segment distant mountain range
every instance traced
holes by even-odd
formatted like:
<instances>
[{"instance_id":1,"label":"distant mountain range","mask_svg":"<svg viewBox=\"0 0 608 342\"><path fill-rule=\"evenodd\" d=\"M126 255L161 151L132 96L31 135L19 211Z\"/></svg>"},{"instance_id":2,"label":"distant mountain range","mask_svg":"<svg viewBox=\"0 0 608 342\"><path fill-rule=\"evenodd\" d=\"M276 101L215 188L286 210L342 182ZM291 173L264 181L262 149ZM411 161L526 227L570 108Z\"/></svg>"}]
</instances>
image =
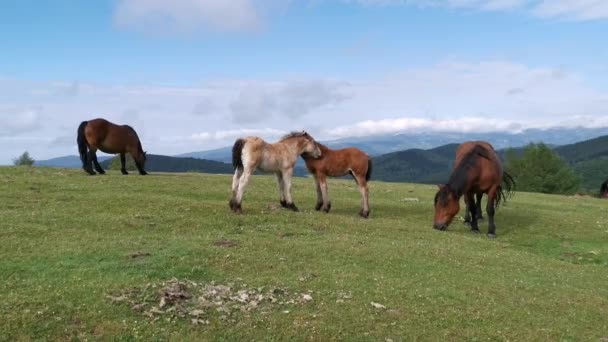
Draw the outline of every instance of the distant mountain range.
<instances>
[{"instance_id":1,"label":"distant mountain range","mask_svg":"<svg viewBox=\"0 0 608 342\"><path fill-rule=\"evenodd\" d=\"M536 129L530 129L517 133L500 132L488 133L432 133L383 135L363 137L354 137L321 142L332 148L357 147L372 156L378 156L384 154L411 149L429 149L453 143L460 143L467 140L483 140L491 142L496 149L524 146L532 142L543 142L548 145L566 145L608 134L608 127L604 128L556 128L544 130ZM207 151L192 152L176 155L180 157L189 157L227 162L231 162L231 146Z\"/></svg>"},{"instance_id":2,"label":"distant mountain range","mask_svg":"<svg viewBox=\"0 0 608 342\"><path fill-rule=\"evenodd\" d=\"M585 128L575 129L527 130L518 134L498 133L406 134L344 139L324 142L332 148L340 148L348 146L355 146L365 151L373 157L374 165L373 179L394 182L441 183L446 181L452 166L455 151L459 143L466 140L485 140L491 142L501 155L506 147L520 147L532 142L542 142L554 148L572 167L583 178L583 189L594 190L608 175L608 128L589 129ZM192 171L210 173L222 173L231 174L233 170L231 163L231 146L208 151L185 153L174 157L157 155L150 155L146 167L148 171L167 172L183 172ZM81 168L79 156L66 156L36 162L35 166L45 166L67 168ZM295 176L303 176L307 174L303 161L299 159L295 172ZM98 156L101 163L109 166L111 156Z\"/></svg>"},{"instance_id":3,"label":"distant mountain range","mask_svg":"<svg viewBox=\"0 0 608 342\"><path fill-rule=\"evenodd\" d=\"M374 170L373 179L392 182L406 182L436 184L446 182L450 173L458 144L450 144L427 150L412 149L386 154L373 158ZM553 148L573 169L583 180L582 189L596 191L601 183L608 177L608 135L563 146L554 146ZM501 149L497 152L503 157L507 149ZM523 148L515 148L515 152L521 152Z\"/></svg>"}]
</instances>

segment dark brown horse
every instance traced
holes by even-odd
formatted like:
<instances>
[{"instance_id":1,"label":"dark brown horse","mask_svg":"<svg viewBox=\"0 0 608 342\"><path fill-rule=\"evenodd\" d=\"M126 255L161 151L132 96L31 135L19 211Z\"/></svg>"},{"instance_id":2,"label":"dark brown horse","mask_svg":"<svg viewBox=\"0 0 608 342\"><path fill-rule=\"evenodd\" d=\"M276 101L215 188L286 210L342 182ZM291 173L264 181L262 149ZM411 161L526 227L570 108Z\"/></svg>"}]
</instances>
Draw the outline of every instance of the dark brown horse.
<instances>
[{"instance_id":1,"label":"dark brown horse","mask_svg":"<svg viewBox=\"0 0 608 342\"><path fill-rule=\"evenodd\" d=\"M434 229L445 230L459 211L460 207L460 198L464 195L468 213L471 218L471 228L473 232L479 233L478 222L478 206L475 201L476 197L480 203L483 193L488 195L486 210L489 222L488 231L488 238L496 238L494 218L495 210L499 205L511 192L514 186L514 182L511 176L503 170L502 164L494 149L489 143L481 141L471 141L461 144L457 151L453 170L447 184L439 186L439 190L435 197L435 206Z\"/></svg>"},{"instance_id":2,"label":"dark brown horse","mask_svg":"<svg viewBox=\"0 0 608 342\"><path fill-rule=\"evenodd\" d=\"M96 155L97 150L110 154L120 154L121 166L121 173L127 175L125 155L127 152L132 156L141 175L146 175L147 173L144 169L146 158L146 154L143 150L137 134L133 128L127 125L116 125L104 119L96 119L88 121L84 121L79 125L77 133L77 140L80 157L85 171L90 174L95 175L92 165L92 163L99 174L104 174L105 172L98 162Z\"/></svg>"},{"instance_id":3,"label":"dark brown horse","mask_svg":"<svg viewBox=\"0 0 608 342\"><path fill-rule=\"evenodd\" d=\"M316 210L330 211L331 205L328 196L327 177L341 177L350 174L355 180L359 188L362 197L360 215L366 219L369 215L368 187L366 183L370 180L372 169L371 160L367 154L356 148L348 148L337 150L333 150L319 143L317 143L321 151L321 158L315 158L311 155L307 153L301 154L310 173L314 176L316 184L317 198Z\"/></svg>"}]
</instances>

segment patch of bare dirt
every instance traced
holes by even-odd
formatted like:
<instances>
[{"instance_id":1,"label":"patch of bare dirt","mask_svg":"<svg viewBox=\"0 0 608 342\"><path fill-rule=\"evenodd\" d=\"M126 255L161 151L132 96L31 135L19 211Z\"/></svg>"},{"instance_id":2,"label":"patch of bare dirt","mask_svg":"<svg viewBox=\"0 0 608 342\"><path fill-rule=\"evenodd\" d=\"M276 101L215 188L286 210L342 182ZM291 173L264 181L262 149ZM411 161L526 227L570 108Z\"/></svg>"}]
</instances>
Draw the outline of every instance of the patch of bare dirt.
<instances>
[{"instance_id":1,"label":"patch of bare dirt","mask_svg":"<svg viewBox=\"0 0 608 342\"><path fill-rule=\"evenodd\" d=\"M225 248L230 248L239 246L239 245L238 241L222 239L215 242L214 241L214 246Z\"/></svg>"},{"instance_id":2,"label":"patch of bare dirt","mask_svg":"<svg viewBox=\"0 0 608 342\"><path fill-rule=\"evenodd\" d=\"M138 252L133 252L128 254L127 256L131 258L139 258L144 257L151 256L151 254L147 252L137 251Z\"/></svg>"}]
</instances>

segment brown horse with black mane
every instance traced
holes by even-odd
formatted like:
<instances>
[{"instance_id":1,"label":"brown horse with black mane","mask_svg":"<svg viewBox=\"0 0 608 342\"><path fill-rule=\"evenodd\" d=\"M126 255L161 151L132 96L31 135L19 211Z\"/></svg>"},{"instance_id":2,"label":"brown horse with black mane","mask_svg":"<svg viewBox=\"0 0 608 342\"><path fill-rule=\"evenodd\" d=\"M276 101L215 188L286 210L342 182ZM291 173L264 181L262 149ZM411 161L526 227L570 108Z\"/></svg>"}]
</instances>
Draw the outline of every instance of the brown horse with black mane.
<instances>
[{"instance_id":1,"label":"brown horse with black mane","mask_svg":"<svg viewBox=\"0 0 608 342\"><path fill-rule=\"evenodd\" d=\"M479 233L478 222L478 204L476 204L475 197L481 202L481 196L485 193L488 197L486 209L489 221L488 232L488 238L496 238L494 218L495 210L511 193L514 186L514 182L511 176L503 170L502 163L494 149L489 143L482 141L469 141L460 145L456 153L456 159L454 163L454 167L447 184L439 186L439 190L435 197L435 209L434 228L440 230L446 230L460 208L460 198L464 195L468 213L471 218L471 231Z\"/></svg>"},{"instance_id":2,"label":"brown horse with black mane","mask_svg":"<svg viewBox=\"0 0 608 342\"><path fill-rule=\"evenodd\" d=\"M359 188L361 195L361 208L359 214L366 219L370 213L368 195L369 193L367 183L370 179L372 170L371 160L367 154L356 148L349 148L333 150L317 142L317 145L321 152L321 158L315 158L308 153L303 153L302 156L310 173L314 176L316 184L317 196L317 203L315 209L329 212L331 208L331 203L328 196L327 177L341 177L350 174L356 182Z\"/></svg>"},{"instance_id":3,"label":"brown horse with black mane","mask_svg":"<svg viewBox=\"0 0 608 342\"><path fill-rule=\"evenodd\" d=\"M147 154L143 151L142 146L137 134L133 128L127 125L116 125L104 119L100 118L88 121L84 121L79 125L77 133L77 140L80 157L85 171L91 175L96 175L91 163L100 174L106 174L98 162L96 155L97 150L110 154L120 154L121 166L121 170L122 174L127 175L125 155L127 152L132 156L141 175L146 175L147 173L144 169Z\"/></svg>"}]
</instances>

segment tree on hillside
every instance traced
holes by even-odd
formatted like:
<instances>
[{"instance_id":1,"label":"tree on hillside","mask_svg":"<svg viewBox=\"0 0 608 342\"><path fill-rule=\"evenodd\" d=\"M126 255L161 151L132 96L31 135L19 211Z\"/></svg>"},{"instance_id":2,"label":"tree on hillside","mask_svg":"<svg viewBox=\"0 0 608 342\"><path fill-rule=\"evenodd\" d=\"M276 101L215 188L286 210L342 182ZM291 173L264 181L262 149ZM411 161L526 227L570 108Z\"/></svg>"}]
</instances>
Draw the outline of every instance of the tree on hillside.
<instances>
[{"instance_id":1,"label":"tree on hillside","mask_svg":"<svg viewBox=\"0 0 608 342\"><path fill-rule=\"evenodd\" d=\"M111 159L110 164L108 168L111 170L120 170L121 168L120 156L118 155ZM126 167L128 171L136 171L137 169L134 161L130 154L126 154L125 159L126 157Z\"/></svg>"},{"instance_id":2,"label":"tree on hillside","mask_svg":"<svg viewBox=\"0 0 608 342\"><path fill-rule=\"evenodd\" d=\"M34 164L35 160L30 156L29 152L25 151L22 155L17 158L13 158L13 164L17 166L31 166Z\"/></svg>"},{"instance_id":3,"label":"tree on hillside","mask_svg":"<svg viewBox=\"0 0 608 342\"><path fill-rule=\"evenodd\" d=\"M581 180L573 171L566 162L562 159L551 149L543 143L526 145L521 156L517 156L514 150L507 151L505 158L505 167L512 175L516 181L518 190L536 192L555 194L571 194L577 191L579 188Z\"/></svg>"}]
</instances>

